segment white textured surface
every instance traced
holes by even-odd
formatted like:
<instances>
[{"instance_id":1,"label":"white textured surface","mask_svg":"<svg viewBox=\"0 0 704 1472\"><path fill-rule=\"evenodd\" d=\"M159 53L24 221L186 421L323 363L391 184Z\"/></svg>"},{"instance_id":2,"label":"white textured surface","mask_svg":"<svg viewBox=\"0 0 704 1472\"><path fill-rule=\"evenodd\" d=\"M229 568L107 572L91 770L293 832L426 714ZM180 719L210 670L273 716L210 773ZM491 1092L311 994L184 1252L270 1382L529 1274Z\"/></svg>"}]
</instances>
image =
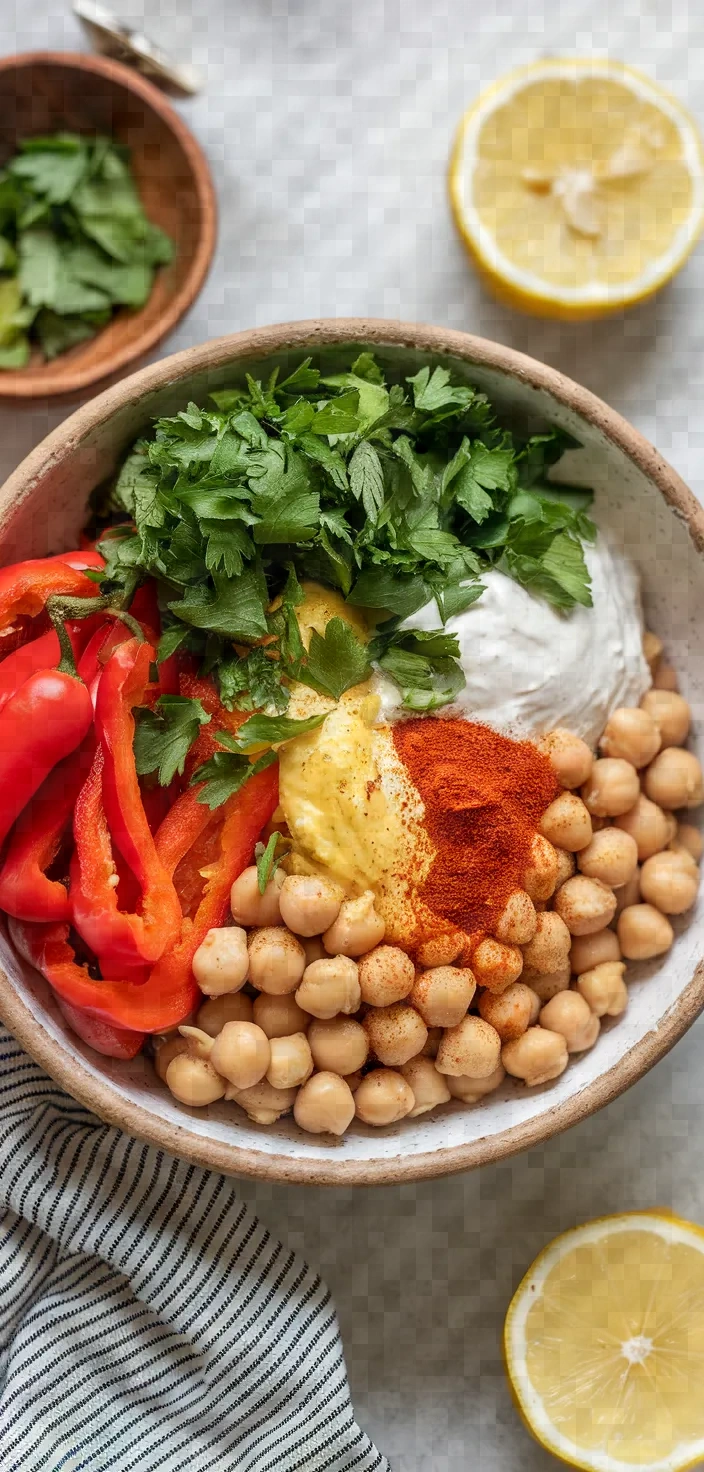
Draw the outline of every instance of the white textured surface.
<instances>
[{"instance_id":1,"label":"white textured surface","mask_svg":"<svg viewBox=\"0 0 704 1472\"><path fill-rule=\"evenodd\" d=\"M113 1L127 19L145 20L161 40L191 56L207 72L207 91L182 109L208 151L221 201L222 225L217 262L202 297L167 346L172 350L228 330L288 318L355 313L433 321L495 337L558 366L603 396L641 428L701 494L704 472L701 402L704 356L700 307L704 285L704 249L653 304L610 322L571 328L517 317L486 298L468 269L448 218L443 176L452 129L479 86L509 66L548 52L605 52L640 65L677 91L704 124L704 23L696 0L653 0L616 7L603 0L508 0L484 8L440 0L360 0L353 7L319 0L185 0ZM354 1192L246 1185L244 1194L276 1230L320 1267L336 1295L357 1415L400 1472L505 1472L546 1472L557 1464L529 1441L511 1406L501 1368L500 1327L512 1288L539 1248L557 1231L599 1213L659 1204L704 1220L704 1149L699 1122L704 1111L701 1022L662 1064L620 1101L567 1135L493 1170L413 1187ZM6 0L1 19L3 50L82 46L80 32L61 7L43 0ZM687 589L678 576L677 533L662 512L659 545L667 573L651 598L651 619L671 608L674 658L691 655ZM0 409L0 471L4 476L67 410Z\"/></svg>"}]
</instances>

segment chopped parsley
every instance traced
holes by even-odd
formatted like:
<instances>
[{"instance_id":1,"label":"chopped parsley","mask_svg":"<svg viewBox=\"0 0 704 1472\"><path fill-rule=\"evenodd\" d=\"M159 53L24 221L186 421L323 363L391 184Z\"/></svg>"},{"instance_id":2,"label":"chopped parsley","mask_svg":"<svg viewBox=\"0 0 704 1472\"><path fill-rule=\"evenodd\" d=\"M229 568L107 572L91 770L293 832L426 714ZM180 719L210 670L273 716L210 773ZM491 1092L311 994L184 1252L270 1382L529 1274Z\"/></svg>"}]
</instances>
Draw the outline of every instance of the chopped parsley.
<instances>
[{"instance_id":1,"label":"chopped parsley","mask_svg":"<svg viewBox=\"0 0 704 1472\"><path fill-rule=\"evenodd\" d=\"M49 360L94 335L109 322L115 309L143 307L151 292L156 268L171 261L174 249L169 238L145 216L130 168L127 149L104 137L87 138L68 133L25 139L0 173L0 370L24 368L35 344Z\"/></svg>"},{"instance_id":2,"label":"chopped parsley","mask_svg":"<svg viewBox=\"0 0 704 1472\"><path fill-rule=\"evenodd\" d=\"M242 383L212 394L210 407L191 403L179 413L156 421L152 431L134 446L109 493L110 525L100 544L107 563L104 574L94 575L113 596L145 574L158 580L163 619L160 661L180 647L201 658L203 670L215 673L225 707L283 717L292 680L335 698L367 678L376 664L399 684L407 709L432 711L453 700L463 684L456 642L443 626L483 595L482 574L494 566L564 613L592 601L583 544L596 536L587 512L591 494L549 479L548 472L575 441L559 428L527 437L500 424L486 396L442 366L426 365L402 382L390 382L372 354L363 351L346 371L328 375L308 358L282 378L277 368L266 381L246 375ZM352 606L372 610L378 630L370 645L363 644L343 620L335 617L305 650L297 619L302 577L328 584ZM403 622L434 599L439 628L429 633L402 629ZM226 752L212 759L224 779Z\"/></svg>"}]
</instances>

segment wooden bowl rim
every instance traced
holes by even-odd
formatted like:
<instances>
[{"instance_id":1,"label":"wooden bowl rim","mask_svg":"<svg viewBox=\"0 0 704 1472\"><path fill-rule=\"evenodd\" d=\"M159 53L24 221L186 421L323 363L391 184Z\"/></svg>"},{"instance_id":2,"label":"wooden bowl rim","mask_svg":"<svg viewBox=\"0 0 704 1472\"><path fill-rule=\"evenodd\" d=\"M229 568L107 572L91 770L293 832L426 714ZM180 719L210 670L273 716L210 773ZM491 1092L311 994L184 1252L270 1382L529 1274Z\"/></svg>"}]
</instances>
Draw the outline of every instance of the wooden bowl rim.
<instances>
[{"instance_id":1,"label":"wooden bowl rim","mask_svg":"<svg viewBox=\"0 0 704 1472\"><path fill-rule=\"evenodd\" d=\"M0 969L0 1014L22 1046L64 1089L102 1119L146 1141L205 1168L274 1182L339 1186L371 1186L432 1178L496 1162L545 1140L579 1122L624 1092L672 1048L704 1008L704 959L661 1023L638 1041L617 1063L571 1098L524 1123L465 1143L403 1158L403 1137L398 1138L399 1153L390 1159L335 1161L333 1149L328 1160L278 1156L202 1138L184 1126L175 1126L154 1116L147 1108L124 1101L109 1082L95 1079L84 1065L61 1052ZM295 322L257 328L215 339L161 360L111 387L71 415L28 456L0 490L0 518L35 485L44 470L73 455L81 443L128 403L167 384L172 386L198 372L289 349L314 351L319 347L351 344L414 348L494 369L539 390L544 390L602 432L654 483L668 505L686 524L697 551L704 552L704 510L676 472L632 425L588 390L548 366L510 348L452 329L376 319L352 318ZM472 1116L481 1127L481 1110Z\"/></svg>"},{"instance_id":2,"label":"wooden bowl rim","mask_svg":"<svg viewBox=\"0 0 704 1472\"><path fill-rule=\"evenodd\" d=\"M113 82L136 96L163 121L179 143L192 172L201 219L198 242L180 288L169 298L160 317L100 365L71 369L70 365L39 381L30 370L16 370L12 375L0 373L0 399L40 399L73 395L108 378L146 354L174 329L200 292L212 261L217 235L217 205L214 184L206 156L190 129L158 88L131 68L105 57L47 50L22 53L0 59L0 73L41 65L61 66L68 71L88 72Z\"/></svg>"}]
</instances>

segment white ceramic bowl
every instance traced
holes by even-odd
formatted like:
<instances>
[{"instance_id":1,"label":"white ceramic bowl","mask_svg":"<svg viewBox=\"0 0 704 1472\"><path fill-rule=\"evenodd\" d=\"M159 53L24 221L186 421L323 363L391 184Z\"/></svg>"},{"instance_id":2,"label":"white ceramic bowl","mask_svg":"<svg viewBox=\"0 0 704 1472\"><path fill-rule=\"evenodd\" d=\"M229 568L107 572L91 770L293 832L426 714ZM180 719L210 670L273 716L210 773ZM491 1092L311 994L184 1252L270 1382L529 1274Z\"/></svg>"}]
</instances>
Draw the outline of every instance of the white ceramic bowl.
<instances>
[{"instance_id":1,"label":"white ceramic bowl","mask_svg":"<svg viewBox=\"0 0 704 1472\"><path fill-rule=\"evenodd\" d=\"M570 477L596 487L598 520L613 531L641 570L647 622L663 637L695 715L694 747L703 758L704 656L699 630L704 622L704 513L677 475L630 425L583 388L511 349L452 331L389 322L354 319L282 325L223 338L167 358L107 390L64 422L23 463L0 492L0 562L5 563L75 545L92 488L112 472L122 453L155 414L168 414L249 372L311 353L333 364L354 345L369 346L391 367L409 374L431 357L487 391L494 403L530 422L563 425L584 447L571 453ZM602 1106L641 1076L678 1040L704 1006L704 893L693 912L676 924L676 944L662 961L629 968L630 1004L625 1017L604 1027L595 1049L574 1059L558 1082L532 1091L512 1082L478 1106L449 1105L432 1114L379 1131L355 1124L338 1144L303 1135L289 1119L270 1129L251 1125L233 1105L197 1111L181 1107L158 1081L144 1056L124 1065L95 1055L68 1031L43 980L20 960L1 938L0 1013L23 1045L69 1092L107 1120L204 1166L275 1180L343 1184L374 1184L439 1175L495 1160L551 1136Z\"/></svg>"}]
</instances>

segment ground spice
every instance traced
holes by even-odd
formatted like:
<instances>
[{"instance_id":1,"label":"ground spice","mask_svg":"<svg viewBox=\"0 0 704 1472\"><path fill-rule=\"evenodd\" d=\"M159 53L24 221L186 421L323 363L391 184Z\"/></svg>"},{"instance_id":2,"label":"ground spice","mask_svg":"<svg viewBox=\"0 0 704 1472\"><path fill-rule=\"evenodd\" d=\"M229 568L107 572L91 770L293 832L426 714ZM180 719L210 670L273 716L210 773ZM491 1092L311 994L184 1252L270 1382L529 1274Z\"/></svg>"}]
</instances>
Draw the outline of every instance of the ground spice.
<instances>
[{"instance_id":1,"label":"ground spice","mask_svg":"<svg viewBox=\"0 0 704 1472\"><path fill-rule=\"evenodd\" d=\"M423 718L399 722L392 728L395 746L425 804L424 824L437 853L420 894L426 906L439 917L466 932L491 933L511 892L522 885L531 845L541 817L559 789L551 763L531 742L510 739L484 725L458 719Z\"/></svg>"}]
</instances>

